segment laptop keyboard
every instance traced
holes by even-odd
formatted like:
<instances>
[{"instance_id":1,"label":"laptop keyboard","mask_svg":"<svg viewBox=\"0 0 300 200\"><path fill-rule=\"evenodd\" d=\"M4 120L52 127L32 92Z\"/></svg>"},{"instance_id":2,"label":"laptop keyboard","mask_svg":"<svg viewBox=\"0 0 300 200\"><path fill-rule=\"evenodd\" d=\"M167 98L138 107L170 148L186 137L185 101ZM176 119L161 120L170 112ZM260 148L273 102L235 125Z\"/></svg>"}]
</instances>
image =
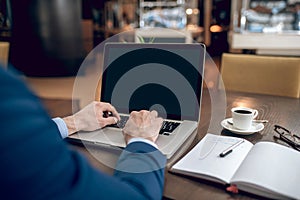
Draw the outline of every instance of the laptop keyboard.
<instances>
[{"instance_id":1,"label":"laptop keyboard","mask_svg":"<svg viewBox=\"0 0 300 200\"><path fill-rule=\"evenodd\" d=\"M164 120L161 128L159 132L159 134L163 135L167 135L167 136L171 134L180 124L179 122L175 122L166 120ZM130 116L122 116L121 114L121 120L119 121L115 124L109 125L109 127L122 128L120 129L124 128L125 125L129 117Z\"/></svg>"},{"instance_id":2,"label":"laptop keyboard","mask_svg":"<svg viewBox=\"0 0 300 200\"><path fill-rule=\"evenodd\" d=\"M169 135L178 127L180 123L176 122L169 121L165 120L164 122L163 120L163 124L160 130L159 134L165 135Z\"/></svg>"}]
</instances>

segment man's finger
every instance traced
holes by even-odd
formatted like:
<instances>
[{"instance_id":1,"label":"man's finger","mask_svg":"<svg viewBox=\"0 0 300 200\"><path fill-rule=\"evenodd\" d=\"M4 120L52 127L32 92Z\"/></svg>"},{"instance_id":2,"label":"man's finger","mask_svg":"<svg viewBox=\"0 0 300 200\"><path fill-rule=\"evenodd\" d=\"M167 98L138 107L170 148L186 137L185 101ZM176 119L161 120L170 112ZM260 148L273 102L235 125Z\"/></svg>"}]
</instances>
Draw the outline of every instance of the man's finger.
<instances>
[{"instance_id":1,"label":"man's finger","mask_svg":"<svg viewBox=\"0 0 300 200\"><path fill-rule=\"evenodd\" d=\"M106 117L108 118L103 118L102 121L103 126L114 124L116 124L118 121L119 120L115 117Z\"/></svg>"},{"instance_id":2,"label":"man's finger","mask_svg":"<svg viewBox=\"0 0 300 200\"><path fill-rule=\"evenodd\" d=\"M156 110L152 110L150 113L151 116L155 118L158 116L158 112Z\"/></svg>"},{"instance_id":3,"label":"man's finger","mask_svg":"<svg viewBox=\"0 0 300 200\"><path fill-rule=\"evenodd\" d=\"M121 119L119 115L119 114L115 108L115 107L108 103L103 102L99 102L98 106L102 109L100 110L107 111L111 112L113 116L117 118L118 121Z\"/></svg>"}]
</instances>

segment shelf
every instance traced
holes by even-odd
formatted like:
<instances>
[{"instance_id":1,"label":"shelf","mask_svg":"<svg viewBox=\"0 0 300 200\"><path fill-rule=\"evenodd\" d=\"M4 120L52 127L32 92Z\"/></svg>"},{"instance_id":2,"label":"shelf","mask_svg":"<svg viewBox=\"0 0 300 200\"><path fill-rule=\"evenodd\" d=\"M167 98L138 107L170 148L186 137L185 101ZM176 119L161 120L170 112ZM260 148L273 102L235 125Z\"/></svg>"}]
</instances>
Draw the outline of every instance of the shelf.
<instances>
[{"instance_id":1,"label":"shelf","mask_svg":"<svg viewBox=\"0 0 300 200\"><path fill-rule=\"evenodd\" d=\"M180 0L164 1L158 0L146 1L142 0L140 1L139 10L140 18L139 25L141 28L148 27L161 27L177 29L183 29L186 27L187 23L187 16L185 10L186 4L185 0Z\"/></svg>"},{"instance_id":2,"label":"shelf","mask_svg":"<svg viewBox=\"0 0 300 200\"><path fill-rule=\"evenodd\" d=\"M271 0L267 1L251 0L232 0L231 15L232 20L231 24L232 30L229 38L232 50L255 50L256 54L275 55L300 56L300 32L295 25L297 19L296 14L298 8L293 4L289 3L289 1L281 0Z\"/></svg>"},{"instance_id":3,"label":"shelf","mask_svg":"<svg viewBox=\"0 0 300 200\"><path fill-rule=\"evenodd\" d=\"M273 33L253 33L249 32L239 33L231 33L231 49L255 49L257 54L277 55L300 56L300 31L285 31L287 32Z\"/></svg>"},{"instance_id":4,"label":"shelf","mask_svg":"<svg viewBox=\"0 0 300 200\"><path fill-rule=\"evenodd\" d=\"M171 7L175 7L179 6L184 5L184 1L179 3L176 2L178 1L159 1L145 2L141 1L140 6L141 7L164 7L162 6Z\"/></svg>"}]
</instances>

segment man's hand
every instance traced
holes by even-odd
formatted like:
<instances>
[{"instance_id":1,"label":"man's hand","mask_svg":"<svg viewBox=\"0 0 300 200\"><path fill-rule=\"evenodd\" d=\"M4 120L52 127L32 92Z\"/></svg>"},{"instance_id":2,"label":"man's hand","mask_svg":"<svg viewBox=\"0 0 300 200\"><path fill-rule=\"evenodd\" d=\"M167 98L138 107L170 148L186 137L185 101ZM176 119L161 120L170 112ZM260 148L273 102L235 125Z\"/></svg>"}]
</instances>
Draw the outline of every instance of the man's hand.
<instances>
[{"instance_id":1,"label":"man's hand","mask_svg":"<svg viewBox=\"0 0 300 200\"><path fill-rule=\"evenodd\" d=\"M145 110L141 110L143 111L137 112L135 111L131 112L130 116L124 128L123 129L123 133L125 138L126 144L132 138L144 138L154 142L157 140L161 126L162 126L163 120L162 118L158 117L158 113L156 111L152 111L150 112Z\"/></svg>"},{"instance_id":2,"label":"man's hand","mask_svg":"<svg viewBox=\"0 0 300 200\"><path fill-rule=\"evenodd\" d=\"M114 107L111 104L102 102L93 101L93 102L88 105L78 112L71 116L63 118L63 119L67 125L69 131L69 135L78 131L93 131L104 127L108 125L117 123L120 119L120 117L118 113ZM106 112L108 112L112 113L112 116L106 116L102 115Z\"/></svg>"}]
</instances>

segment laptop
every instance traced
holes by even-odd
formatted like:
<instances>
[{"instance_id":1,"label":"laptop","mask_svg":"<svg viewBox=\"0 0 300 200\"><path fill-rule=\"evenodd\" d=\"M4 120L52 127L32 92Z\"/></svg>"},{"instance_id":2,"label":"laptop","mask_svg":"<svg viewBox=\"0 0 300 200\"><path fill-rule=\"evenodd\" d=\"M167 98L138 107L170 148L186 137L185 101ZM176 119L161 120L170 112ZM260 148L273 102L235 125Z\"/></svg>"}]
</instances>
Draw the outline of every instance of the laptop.
<instances>
[{"instance_id":1,"label":"laptop","mask_svg":"<svg viewBox=\"0 0 300 200\"><path fill-rule=\"evenodd\" d=\"M81 132L69 136L69 138L100 145L122 148L126 146L122 131L130 112L142 110L156 110L159 116L163 118L164 122L162 126L156 143L161 152L169 159L197 129L200 118L200 110L203 81L205 50L204 44L200 44L152 43L107 43L104 48L104 55L100 102L110 102L120 114L121 120L117 124L110 126L91 132Z\"/></svg>"}]
</instances>

